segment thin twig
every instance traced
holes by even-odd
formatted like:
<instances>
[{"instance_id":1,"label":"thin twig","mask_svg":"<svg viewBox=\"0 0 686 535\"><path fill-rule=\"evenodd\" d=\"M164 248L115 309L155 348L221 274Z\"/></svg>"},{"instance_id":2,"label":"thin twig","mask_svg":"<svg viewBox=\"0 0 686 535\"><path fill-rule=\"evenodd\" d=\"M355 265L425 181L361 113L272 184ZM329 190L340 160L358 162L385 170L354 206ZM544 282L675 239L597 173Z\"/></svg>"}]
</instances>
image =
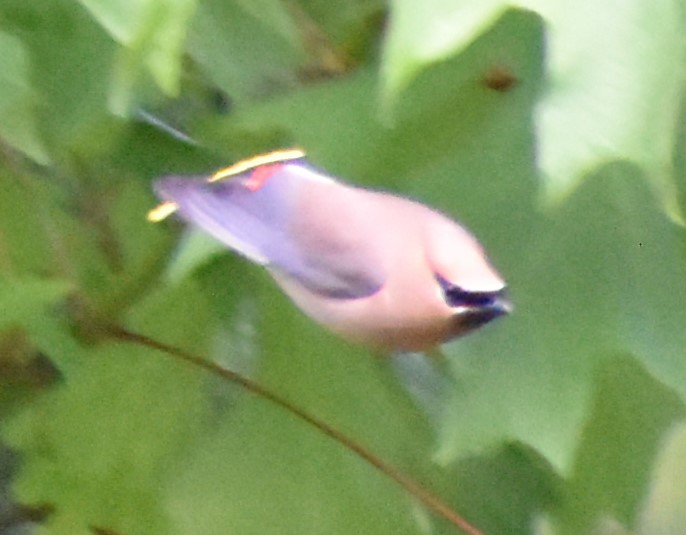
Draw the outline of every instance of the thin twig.
<instances>
[{"instance_id":1,"label":"thin twig","mask_svg":"<svg viewBox=\"0 0 686 535\"><path fill-rule=\"evenodd\" d=\"M135 333L119 327L110 327L107 332L113 339L134 343L164 352L179 359L204 369L229 381L237 384L258 396L271 402L311 425L363 459L398 484L432 511L469 535L483 535L483 533L458 514L446 503L415 480L385 462L368 449L329 424L295 405L287 399L252 380L238 373L190 353L141 334Z\"/></svg>"}]
</instances>

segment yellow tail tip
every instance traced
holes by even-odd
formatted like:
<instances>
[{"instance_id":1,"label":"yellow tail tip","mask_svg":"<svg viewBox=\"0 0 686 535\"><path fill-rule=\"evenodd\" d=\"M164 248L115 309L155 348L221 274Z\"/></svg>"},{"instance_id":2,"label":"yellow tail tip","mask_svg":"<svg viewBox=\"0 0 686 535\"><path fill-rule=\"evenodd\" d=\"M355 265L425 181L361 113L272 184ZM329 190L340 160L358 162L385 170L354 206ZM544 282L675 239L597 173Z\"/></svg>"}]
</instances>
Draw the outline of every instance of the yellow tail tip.
<instances>
[{"instance_id":1,"label":"yellow tail tip","mask_svg":"<svg viewBox=\"0 0 686 535\"><path fill-rule=\"evenodd\" d=\"M208 182L216 182L239 174L254 168L269 164L282 162L301 158L305 156L305 152L301 149L297 148L278 150L254 156L250 158L239 161L226 168L220 170L215 173L209 178Z\"/></svg>"},{"instance_id":2,"label":"yellow tail tip","mask_svg":"<svg viewBox=\"0 0 686 535\"><path fill-rule=\"evenodd\" d=\"M164 202L149 211L147 215L147 220L151 222L156 223L161 221L165 219L177 210L177 205L172 202Z\"/></svg>"}]
</instances>

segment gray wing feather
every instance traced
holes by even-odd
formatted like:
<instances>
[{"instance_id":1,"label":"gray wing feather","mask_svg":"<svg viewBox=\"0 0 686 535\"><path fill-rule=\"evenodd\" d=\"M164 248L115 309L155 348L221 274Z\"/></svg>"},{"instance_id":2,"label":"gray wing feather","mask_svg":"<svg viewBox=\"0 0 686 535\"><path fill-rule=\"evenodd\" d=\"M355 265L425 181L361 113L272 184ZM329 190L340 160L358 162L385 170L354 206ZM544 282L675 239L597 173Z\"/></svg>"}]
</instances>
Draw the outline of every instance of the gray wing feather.
<instances>
[{"instance_id":1,"label":"gray wing feather","mask_svg":"<svg viewBox=\"0 0 686 535\"><path fill-rule=\"evenodd\" d=\"M346 254L346 261L342 261L335 255L318 253L298 244L297 236L290 232L290 219L296 209L293 190L286 192L283 188L298 188L301 184L293 182L294 176L276 176L256 191L249 190L238 180L230 180L211 183L182 177L166 177L155 182L155 191L161 199L175 203L182 218L199 227L255 263L267 266L289 276L312 291L332 298L347 299L363 297L373 294L381 288L383 281L378 273L374 274L362 264L361 254L355 261L355 254Z\"/></svg>"}]
</instances>

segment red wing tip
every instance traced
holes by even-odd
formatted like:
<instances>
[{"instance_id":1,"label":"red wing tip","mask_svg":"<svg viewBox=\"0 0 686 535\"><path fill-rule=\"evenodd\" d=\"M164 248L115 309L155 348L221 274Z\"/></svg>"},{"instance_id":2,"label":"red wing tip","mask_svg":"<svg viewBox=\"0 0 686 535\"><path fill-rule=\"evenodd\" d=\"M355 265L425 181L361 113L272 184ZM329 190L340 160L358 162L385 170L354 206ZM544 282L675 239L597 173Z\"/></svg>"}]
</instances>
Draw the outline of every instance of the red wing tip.
<instances>
[{"instance_id":1,"label":"red wing tip","mask_svg":"<svg viewBox=\"0 0 686 535\"><path fill-rule=\"evenodd\" d=\"M283 163L281 163L262 165L253 169L250 174L242 183L246 188L253 192L258 190L276 173L283 167Z\"/></svg>"},{"instance_id":2,"label":"red wing tip","mask_svg":"<svg viewBox=\"0 0 686 535\"><path fill-rule=\"evenodd\" d=\"M299 148L292 148L273 151L257 155L237 162L216 172L209 178L208 182L214 182L235 176L251 169L255 170L245 182L245 186L252 191L258 190L282 165L274 165L305 157L305 152ZM178 206L173 201L166 201L149 211L146 218L152 222L162 221L177 210Z\"/></svg>"}]
</instances>

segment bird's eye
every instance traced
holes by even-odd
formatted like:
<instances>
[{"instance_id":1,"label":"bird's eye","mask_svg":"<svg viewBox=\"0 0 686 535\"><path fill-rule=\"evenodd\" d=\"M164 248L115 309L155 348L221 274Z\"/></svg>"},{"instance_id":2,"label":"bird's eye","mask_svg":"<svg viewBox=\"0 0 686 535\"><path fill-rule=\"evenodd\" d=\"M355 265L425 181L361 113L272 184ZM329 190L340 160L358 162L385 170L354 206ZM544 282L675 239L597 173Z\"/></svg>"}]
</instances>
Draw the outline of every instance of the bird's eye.
<instances>
[{"instance_id":1,"label":"bird's eye","mask_svg":"<svg viewBox=\"0 0 686 535\"><path fill-rule=\"evenodd\" d=\"M439 275L436 278L442 288L445 300L450 307L457 307L482 308L494 306L498 300L502 297L502 291L488 292L475 292L466 290L449 282Z\"/></svg>"}]
</instances>

